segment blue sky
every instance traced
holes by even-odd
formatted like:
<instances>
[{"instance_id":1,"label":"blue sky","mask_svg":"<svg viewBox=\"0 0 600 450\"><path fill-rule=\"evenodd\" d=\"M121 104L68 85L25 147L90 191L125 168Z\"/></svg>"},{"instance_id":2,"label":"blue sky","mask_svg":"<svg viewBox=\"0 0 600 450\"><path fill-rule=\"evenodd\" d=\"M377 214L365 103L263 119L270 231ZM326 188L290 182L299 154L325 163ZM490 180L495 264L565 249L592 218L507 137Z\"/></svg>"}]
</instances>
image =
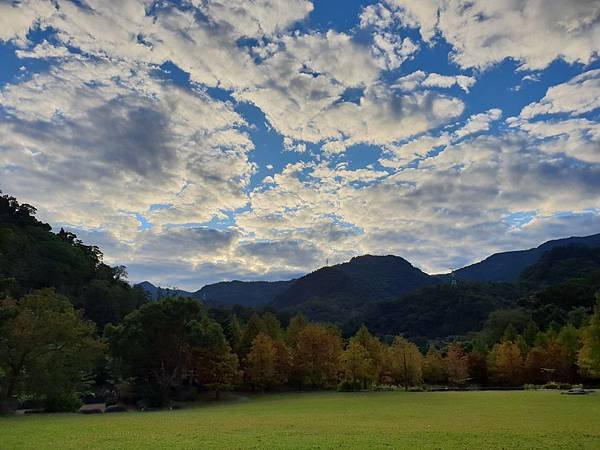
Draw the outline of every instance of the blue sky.
<instances>
[{"instance_id":1,"label":"blue sky","mask_svg":"<svg viewBox=\"0 0 600 450\"><path fill-rule=\"evenodd\" d=\"M308 0L186 0L176 1L24 0L0 2L0 189L38 207L41 219L71 229L86 241L101 246L109 263L128 265L131 278L193 290L211 282L233 279L284 279L364 253L400 255L432 274L477 261L494 252L535 246L548 239L600 232L600 6L598 2L453 0L312 1Z\"/></svg>"}]
</instances>

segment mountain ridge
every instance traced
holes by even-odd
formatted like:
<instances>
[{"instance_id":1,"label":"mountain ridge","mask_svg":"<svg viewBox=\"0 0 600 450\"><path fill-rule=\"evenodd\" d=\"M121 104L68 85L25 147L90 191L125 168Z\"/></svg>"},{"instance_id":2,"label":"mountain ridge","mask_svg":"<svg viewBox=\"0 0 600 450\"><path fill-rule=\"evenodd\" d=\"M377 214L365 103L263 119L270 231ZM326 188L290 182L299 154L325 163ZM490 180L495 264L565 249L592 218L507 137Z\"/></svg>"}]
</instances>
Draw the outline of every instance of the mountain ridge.
<instances>
[{"instance_id":1,"label":"mountain ridge","mask_svg":"<svg viewBox=\"0 0 600 450\"><path fill-rule=\"evenodd\" d=\"M212 306L226 306L239 305L251 307L271 306L276 309L284 309L325 299L333 299L347 301L355 305L396 298L419 288L449 283L451 279L450 274L428 274L413 266L407 259L393 255L376 255L366 254L352 257L349 261L331 266L325 266L296 279L276 281L224 281L207 285L194 292L179 290L163 290L168 296L172 293L202 300ZM558 247L573 245L582 245L590 247L600 247L600 233L587 236L575 236L547 241L534 248L495 253L480 261L453 271L457 280L472 282L515 282L526 268L534 264L548 251ZM136 284L144 288L154 300L161 289L147 281Z\"/></svg>"}]
</instances>

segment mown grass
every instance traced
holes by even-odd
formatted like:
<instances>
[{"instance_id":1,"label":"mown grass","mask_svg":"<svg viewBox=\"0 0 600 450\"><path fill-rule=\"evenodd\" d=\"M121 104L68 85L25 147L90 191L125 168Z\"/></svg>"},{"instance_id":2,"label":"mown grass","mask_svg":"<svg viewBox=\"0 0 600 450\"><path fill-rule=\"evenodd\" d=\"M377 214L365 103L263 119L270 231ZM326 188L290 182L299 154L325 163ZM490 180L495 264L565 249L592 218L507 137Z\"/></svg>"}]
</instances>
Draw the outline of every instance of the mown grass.
<instances>
[{"instance_id":1,"label":"mown grass","mask_svg":"<svg viewBox=\"0 0 600 450\"><path fill-rule=\"evenodd\" d=\"M90 416L63 414L0 418L0 449L58 449L213 448L318 449L341 448L429 448L433 449L526 448L600 448L600 393L584 396L567 396L554 392L525 392L461 392L417 393L390 392L374 393L310 393L267 395L243 402L213 404L182 410L140 413L136 412Z\"/></svg>"}]
</instances>

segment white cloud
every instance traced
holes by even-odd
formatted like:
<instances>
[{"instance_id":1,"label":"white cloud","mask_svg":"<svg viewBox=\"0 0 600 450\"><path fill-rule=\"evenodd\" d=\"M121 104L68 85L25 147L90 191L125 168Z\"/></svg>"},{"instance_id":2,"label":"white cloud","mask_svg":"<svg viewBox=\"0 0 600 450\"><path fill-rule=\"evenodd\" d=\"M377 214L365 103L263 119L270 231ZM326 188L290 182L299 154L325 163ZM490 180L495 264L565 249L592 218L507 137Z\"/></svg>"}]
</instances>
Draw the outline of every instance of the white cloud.
<instances>
[{"instance_id":1,"label":"white cloud","mask_svg":"<svg viewBox=\"0 0 600 450\"><path fill-rule=\"evenodd\" d=\"M4 88L0 93L0 102L7 113L0 125L2 137L0 144L4 163L0 168L4 188L26 199L36 199L45 220L95 228L121 227L118 232L127 239L138 227L130 212L145 212L154 204L172 204L172 208L152 212L153 223L203 222L220 213L220 209L235 209L247 203L244 189L255 168L246 155L254 147L247 135L239 129L246 123L228 104L212 100L202 92L187 91L151 78L142 66L134 73L129 65L72 61L53 68L47 74L34 76L30 80ZM22 183L22 179L37 180L32 184Z\"/></svg>"},{"instance_id":2,"label":"white cloud","mask_svg":"<svg viewBox=\"0 0 600 450\"><path fill-rule=\"evenodd\" d=\"M455 132L455 136L459 138L469 135L484 131L488 131L490 128L490 123L499 120L503 112L499 109L495 108L482 113L474 115L469 118L464 126Z\"/></svg>"},{"instance_id":3,"label":"white cloud","mask_svg":"<svg viewBox=\"0 0 600 450\"><path fill-rule=\"evenodd\" d=\"M468 93L470 89L476 82L476 78L474 77L462 75L443 75L436 73L426 73L420 70L417 70L396 80L393 85L393 87L406 91L413 91L420 88L440 88L445 89L450 88L456 85L466 92Z\"/></svg>"},{"instance_id":4,"label":"white cloud","mask_svg":"<svg viewBox=\"0 0 600 450\"><path fill-rule=\"evenodd\" d=\"M27 35L30 29L34 27L38 23L41 18L47 17L54 13L55 9L51 2L47 1L27 0L16 2L5 1L0 3L0 42L5 41L14 41L20 45L25 45L27 40Z\"/></svg>"},{"instance_id":5,"label":"white cloud","mask_svg":"<svg viewBox=\"0 0 600 450\"><path fill-rule=\"evenodd\" d=\"M556 59L562 58L569 63L588 63L597 58L600 47L600 5L597 0L564 1L560 0L514 0L502 1L480 0L384 0L384 5L390 12L385 18L392 16L404 26L418 28L424 41L431 41L438 33L453 46L452 59L461 67L485 68L509 58L519 61L523 69L543 69Z\"/></svg>"},{"instance_id":6,"label":"white cloud","mask_svg":"<svg viewBox=\"0 0 600 450\"><path fill-rule=\"evenodd\" d=\"M551 114L566 113L575 116L590 112L600 107L600 69L588 71L576 76L567 82L549 88L544 98L537 102L532 103L523 108L521 113L521 117L529 119L542 114Z\"/></svg>"},{"instance_id":7,"label":"white cloud","mask_svg":"<svg viewBox=\"0 0 600 450\"><path fill-rule=\"evenodd\" d=\"M448 76L442 75L435 73L430 73L427 77L423 82L423 86L430 87L434 87L449 88L455 85L459 86L463 90L468 93L470 88L475 84L476 78L469 76L460 75L454 76Z\"/></svg>"}]
</instances>

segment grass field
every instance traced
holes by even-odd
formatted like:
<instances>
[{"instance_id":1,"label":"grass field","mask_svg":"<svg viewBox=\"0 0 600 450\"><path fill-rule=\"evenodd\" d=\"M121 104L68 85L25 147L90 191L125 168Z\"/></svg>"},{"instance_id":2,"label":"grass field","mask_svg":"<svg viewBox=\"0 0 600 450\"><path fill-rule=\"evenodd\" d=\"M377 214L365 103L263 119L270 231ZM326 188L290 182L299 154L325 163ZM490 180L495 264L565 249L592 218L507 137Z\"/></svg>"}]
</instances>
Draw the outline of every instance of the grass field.
<instances>
[{"instance_id":1,"label":"grass field","mask_svg":"<svg viewBox=\"0 0 600 450\"><path fill-rule=\"evenodd\" d=\"M417 393L390 392L374 393L318 393L267 395L240 402L215 403L188 409L145 413L135 412L89 416L62 414L0 418L0 449L39 449L212 448L318 449L333 448L433 448L443 449L510 448L600 448L600 393L586 396L567 396L554 392L461 392Z\"/></svg>"}]
</instances>

